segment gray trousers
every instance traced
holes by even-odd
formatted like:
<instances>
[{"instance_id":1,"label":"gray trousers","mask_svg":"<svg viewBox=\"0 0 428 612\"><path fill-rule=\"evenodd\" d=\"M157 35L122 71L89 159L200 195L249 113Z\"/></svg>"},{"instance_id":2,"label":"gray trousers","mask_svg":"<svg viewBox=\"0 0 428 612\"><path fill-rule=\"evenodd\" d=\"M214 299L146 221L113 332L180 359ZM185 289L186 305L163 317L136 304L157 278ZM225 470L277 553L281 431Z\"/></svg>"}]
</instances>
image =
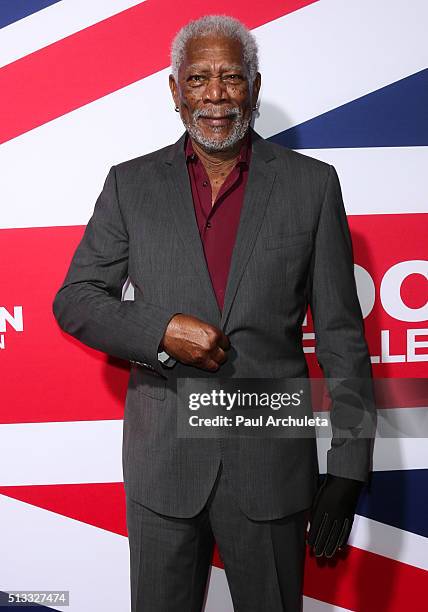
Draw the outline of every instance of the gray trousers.
<instances>
[{"instance_id":1,"label":"gray trousers","mask_svg":"<svg viewBox=\"0 0 428 612\"><path fill-rule=\"evenodd\" d=\"M189 518L176 518L159 514L127 497L127 523L130 551L131 593L131 612L201 612L204 606L209 572L215 539L225 570L235 612L302 612L302 587L305 552L305 539L308 516L308 510L301 511L283 518L269 521L255 521L248 518L240 509L234 500L231 488L220 466L216 482L204 508L197 516Z\"/></svg>"}]
</instances>

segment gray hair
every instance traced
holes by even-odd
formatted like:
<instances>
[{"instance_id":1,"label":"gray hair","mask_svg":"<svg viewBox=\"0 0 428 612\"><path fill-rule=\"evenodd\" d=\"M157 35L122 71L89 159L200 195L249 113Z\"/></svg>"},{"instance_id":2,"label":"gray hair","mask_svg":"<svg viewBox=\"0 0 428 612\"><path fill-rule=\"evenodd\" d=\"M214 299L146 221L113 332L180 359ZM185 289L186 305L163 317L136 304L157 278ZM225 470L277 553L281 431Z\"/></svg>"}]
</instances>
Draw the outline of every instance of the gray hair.
<instances>
[{"instance_id":1,"label":"gray hair","mask_svg":"<svg viewBox=\"0 0 428 612\"><path fill-rule=\"evenodd\" d=\"M248 28L239 20L227 15L206 15L196 20L190 21L178 31L171 44L171 59L172 73L175 81L178 82L178 74L180 66L184 59L186 46L187 42L191 39L206 35L219 34L240 41L242 45L244 62L247 68L250 87L251 90L258 70L258 48L256 40L254 36Z\"/></svg>"}]
</instances>

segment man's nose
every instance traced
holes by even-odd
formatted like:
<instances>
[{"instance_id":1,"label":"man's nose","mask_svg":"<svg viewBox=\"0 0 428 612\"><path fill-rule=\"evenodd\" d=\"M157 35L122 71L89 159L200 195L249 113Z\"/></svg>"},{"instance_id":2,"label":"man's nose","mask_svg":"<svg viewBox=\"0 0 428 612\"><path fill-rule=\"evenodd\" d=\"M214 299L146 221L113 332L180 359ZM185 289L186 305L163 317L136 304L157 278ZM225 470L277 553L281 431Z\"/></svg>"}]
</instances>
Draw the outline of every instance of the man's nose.
<instances>
[{"instance_id":1,"label":"man's nose","mask_svg":"<svg viewBox=\"0 0 428 612\"><path fill-rule=\"evenodd\" d=\"M204 98L208 101L217 102L223 99L228 99L228 96L226 84L222 82L221 77L211 77L208 81L204 93Z\"/></svg>"}]
</instances>

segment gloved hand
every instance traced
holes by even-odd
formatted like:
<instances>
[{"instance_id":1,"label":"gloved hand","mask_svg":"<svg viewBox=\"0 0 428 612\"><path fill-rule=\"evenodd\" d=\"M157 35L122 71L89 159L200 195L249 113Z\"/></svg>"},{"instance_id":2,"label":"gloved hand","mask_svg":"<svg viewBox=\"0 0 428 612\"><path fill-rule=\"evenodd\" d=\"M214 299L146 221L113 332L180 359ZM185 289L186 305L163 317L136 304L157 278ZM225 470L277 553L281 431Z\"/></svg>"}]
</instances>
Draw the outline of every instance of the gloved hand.
<instances>
[{"instance_id":1,"label":"gloved hand","mask_svg":"<svg viewBox=\"0 0 428 612\"><path fill-rule=\"evenodd\" d=\"M313 548L316 556L325 556L330 558L346 544L353 525L354 517L361 490L365 483L361 481L327 474L317 492L310 510L310 528L307 541L309 546Z\"/></svg>"}]
</instances>

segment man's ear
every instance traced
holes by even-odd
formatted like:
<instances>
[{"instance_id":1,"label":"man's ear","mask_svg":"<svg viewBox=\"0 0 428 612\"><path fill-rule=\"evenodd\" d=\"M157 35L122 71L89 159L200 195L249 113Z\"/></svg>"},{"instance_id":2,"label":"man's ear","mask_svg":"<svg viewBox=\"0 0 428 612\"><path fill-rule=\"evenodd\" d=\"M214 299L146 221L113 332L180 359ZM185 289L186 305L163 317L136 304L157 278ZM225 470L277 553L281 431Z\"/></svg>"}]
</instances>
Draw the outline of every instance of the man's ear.
<instances>
[{"instance_id":1,"label":"man's ear","mask_svg":"<svg viewBox=\"0 0 428 612\"><path fill-rule=\"evenodd\" d=\"M256 105L261 85L261 75L258 71L254 80L252 94L252 104L253 108Z\"/></svg>"},{"instance_id":2,"label":"man's ear","mask_svg":"<svg viewBox=\"0 0 428 612\"><path fill-rule=\"evenodd\" d=\"M174 78L172 74L170 74L169 77L169 85L174 102L176 106L179 106L178 101L179 103L177 85Z\"/></svg>"}]
</instances>

